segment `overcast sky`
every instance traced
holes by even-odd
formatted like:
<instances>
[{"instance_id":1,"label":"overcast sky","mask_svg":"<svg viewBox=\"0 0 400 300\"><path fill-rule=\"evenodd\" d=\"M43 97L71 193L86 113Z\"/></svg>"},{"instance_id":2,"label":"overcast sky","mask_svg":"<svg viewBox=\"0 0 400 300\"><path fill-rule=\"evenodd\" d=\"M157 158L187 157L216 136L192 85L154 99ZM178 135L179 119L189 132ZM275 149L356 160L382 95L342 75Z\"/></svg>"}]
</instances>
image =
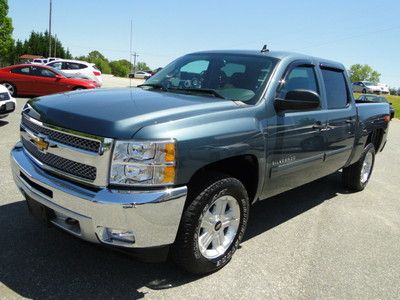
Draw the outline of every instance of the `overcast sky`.
<instances>
[{"instance_id":1,"label":"overcast sky","mask_svg":"<svg viewBox=\"0 0 400 300\"><path fill-rule=\"evenodd\" d=\"M355 63L368 64L381 73L381 81L400 88L400 0L373 1L369 0L358 1L338 0L333 1L311 0L288 0L284 1L254 0L241 1L215 0L187 1L171 0L167 1L103 0L53 0L53 31L74 56L83 55L93 50L98 50L112 60L124 58L129 60L130 36L130 23L133 19L133 49L139 53L139 60L144 61L153 68L164 65L177 57L186 53L200 50L223 49L261 49L263 44L268 44L270 49L292 51L303 53L339 61L348 66ZM31 30L40 31L48 30L49 0L9 0L10 14L13 20L15 39L27 39Z\"/></svg>"}]
</instances>

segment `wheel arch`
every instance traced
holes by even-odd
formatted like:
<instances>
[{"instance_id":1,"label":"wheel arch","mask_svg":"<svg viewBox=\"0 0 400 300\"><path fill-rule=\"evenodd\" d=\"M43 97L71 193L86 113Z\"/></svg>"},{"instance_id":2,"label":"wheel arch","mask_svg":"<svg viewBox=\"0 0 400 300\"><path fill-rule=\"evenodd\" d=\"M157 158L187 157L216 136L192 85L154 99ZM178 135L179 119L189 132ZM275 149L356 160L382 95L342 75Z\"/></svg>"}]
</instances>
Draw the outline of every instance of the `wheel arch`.
<instances>
[{"instance_id":1,"label":"wheel arch","mask_svg":"<svg viewBox=\"0 0 400 300\"><path fill-rule=\"evenodd\" d=\"M258 198L259 192L259 187L261 186L260 179L262 176L260 173L260 169L258 158L252 154L245 154L243 155L235 156L216 161L206 165L197 170L191 177L188 183L189 194L194 190L199 181L203 180L208 174L217 172L226 174L237 179L242 182L246 189L249 197L250 203L252 203Z\"/></svg>"}]
</instances>

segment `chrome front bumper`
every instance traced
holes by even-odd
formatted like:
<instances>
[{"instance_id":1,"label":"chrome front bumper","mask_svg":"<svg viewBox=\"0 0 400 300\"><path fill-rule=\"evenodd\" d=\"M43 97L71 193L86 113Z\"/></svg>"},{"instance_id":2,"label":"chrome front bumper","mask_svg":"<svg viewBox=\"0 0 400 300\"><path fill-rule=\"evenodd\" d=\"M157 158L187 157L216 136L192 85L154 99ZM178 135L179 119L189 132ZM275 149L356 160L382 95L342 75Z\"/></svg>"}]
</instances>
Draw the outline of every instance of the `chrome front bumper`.
<instances>
[{"instance_id":1,"label":"chrome front bumper","mask_svg":"<svg viewBox=\"0 0 400 300\"><path fill-rule=\"evenodd\" d=\"M24 195L50 209L55 217L50 219L50 222L74 235L87 241L134 248L144 248L168 245L174 242L180 222L187 193L187 186L157 190L112 190L104 187L98 190L88 189L70 182L51 175L43 170L34 163L25 152L19 142L11 152L11 162L14 181ZM109 229L121 230L121 232L130 232L134 237L134 242L130 243L124 241L112 239L109 233ZM74 222L66 222L67 218Z\"/></svg>"}]
</instances>

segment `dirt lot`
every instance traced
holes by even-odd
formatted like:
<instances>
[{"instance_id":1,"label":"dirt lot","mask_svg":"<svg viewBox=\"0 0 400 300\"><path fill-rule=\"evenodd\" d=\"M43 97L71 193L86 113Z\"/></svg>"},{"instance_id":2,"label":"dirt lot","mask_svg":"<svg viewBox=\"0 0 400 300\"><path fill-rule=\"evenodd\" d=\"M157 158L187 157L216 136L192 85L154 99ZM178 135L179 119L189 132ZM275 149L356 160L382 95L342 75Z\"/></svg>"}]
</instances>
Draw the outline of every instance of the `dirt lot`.
<instances>
[{"instance_id":1,"label":"dirt lot","mask_svg":"<svg viewBox=\"0 0 400 300\"><path fill-rule=\"evenodd\" d=\"M397 171L400 164L400 120L392 120L388 143L383 153L378 155L373 176L366 190L360 193L349 193L341 187L340 173L335 174L260 203L251 208L250 222L245 240L229 265L218 272L204 277L196 277L183 272L170 263L162 264L146 264L114 251L83 242L53 228L49 229L36 222L28 213L25 202L12 181L9 160L9 151L18 139L19 113L26 99L18 99L18 111L0 122L0 175L0 298L11 299L23 297L37 299L53 298L58 299L84 298L99 299L131 299L144 297L152 299L216 299L239 298L258 299L262 298L339 299L395 299L400 297L400 200L399 193L400 175ZM128 86L130 81L106 76L104 87Z\"/></svg>"}]
</instances>

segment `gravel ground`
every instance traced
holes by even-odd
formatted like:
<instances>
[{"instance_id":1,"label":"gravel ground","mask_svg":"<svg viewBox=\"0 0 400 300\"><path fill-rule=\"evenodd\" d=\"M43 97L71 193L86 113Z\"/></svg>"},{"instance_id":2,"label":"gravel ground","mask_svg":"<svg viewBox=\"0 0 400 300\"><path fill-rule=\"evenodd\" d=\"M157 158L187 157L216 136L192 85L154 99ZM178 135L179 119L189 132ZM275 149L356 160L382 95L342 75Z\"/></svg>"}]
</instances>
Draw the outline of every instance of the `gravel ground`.
<instances>
[{"instance_id":1,"label":"gravel ground","mask_svg":"<svg viewBox=\"0 0 400 300\"><path fill-rule=\"evenodd\" d=\"M349 193L342 188L339 173L335 174L262 202L252 207L250 221L244 242L228 266L216 273L203 277L192 276L181 271L172 264L146 264L120 253L81 241L53 228L49 229L36 222L28 213L26 205L12 180L9 161L9 151L18 139L19 112L27 99L18 99L18 111L0 122L0 175L0 298L11 299L23 297L37 299L53 298L58 299L82 298L101 299L132 299L145 297L151 299L217 299L238 298L357 299L400 299L400 205L398 188L400 181L398 170L400 165L400 120L392 120L388 143L384 151L377 156L374 172L368 187L361 193ZM105 86L129 86L129 80L105 76Z\"/></svg>"}]
</instances>

